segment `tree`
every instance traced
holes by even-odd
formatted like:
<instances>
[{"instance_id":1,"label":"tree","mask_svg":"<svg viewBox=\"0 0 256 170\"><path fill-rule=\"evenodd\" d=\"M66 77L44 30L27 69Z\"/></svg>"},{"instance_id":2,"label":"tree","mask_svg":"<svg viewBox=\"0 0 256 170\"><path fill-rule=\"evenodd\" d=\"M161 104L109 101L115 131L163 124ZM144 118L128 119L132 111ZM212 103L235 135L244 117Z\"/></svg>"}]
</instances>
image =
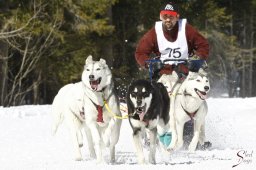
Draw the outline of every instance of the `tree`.
<instances>
[{"instance_id":1,"label":"tree","mask_svg":"<svg viewBox=\"0 0 256 170\"><path fill-rule=\"evenodd\" d=\"M256 50L255 45L255 41L256 37L255 32L256 29L255 24L256 24L255 20L256 0L241 1L233 0L229 0L228 6L230 10L232 17L232 23L231 21L232 28L230 32L233 35L237 37L237 42L239 46L239 54L236 58L236 64L237 62L236 68L239 73L241 81L239 85L241 88L241 97L250 97L256 95L256 91L253 87L253 85L256 81L255 75L256 71L252 68L256 65L255 60L256 56L255 55Z\"/></svg>"},{"instance_id":2,"label":"tree","mask_svg":"<svg viewBox=\"0 0 256 170\"><path fill-rule=\"evenodd\" d=\"M81 70L83 66L86 57L90 54L100 55L104 50L100 50L109 42L99 43L99 41L109 36L113 29L106 14L109 9L116 0L98 0L94 1L84 0L80 1L58 0L51 1L41 0L37 0L19 1L13 0L8 2L9 5L0 17L2 22L0 38L7 46L1 45L1 49L5 47L9 49L2 58L0 64L5 60L6 66L4 70L8 69L8 73L5 73L5 80L8 80L8 88L6 89L7 84L1 86L1 91L6 91L6 94L2 93L3 98L1 105L9 106L10 105L17 105L25 103L39 103L42 97L45 103L47 98L51 98L47 102L52 102L52 95L55 95L58 88L64 84L72 82L80 79ZM49 95L51 91L47 89L55 90Z\"/></svg>"},{"instance_id":3,"label":"tree","mask_svg":"<svg viewBox=\"0 0 256 170\"><path fill-rule=\"evenodd\" d=\"M12 70L10 70L8 75L4 75L8 78L8 86L6 94L2 101L3 105L8 106L13 105L17 105L21 104L26 103L25 99L29 93L33 91L34 95L32 99L34 103L38 103L39 98L37 94L39 90L38 87L41 82L41 72L37 67L38 62L43 55L45 57L50 54L48 51L50 46L54 43L54 36L53 36L55 29L58 29L59 20L55 19L50 23L46 24L39 19L46 16L43 12L46 6L45 4L37 3L34 0L34 4L30 4L31 8L29 12L22 15L19 14L25 9L18 8L13 15L6 19L2 28L2 32L0 35L2 41L10 47L8 59L7 63Z\"/></svg>"}]
</instances>

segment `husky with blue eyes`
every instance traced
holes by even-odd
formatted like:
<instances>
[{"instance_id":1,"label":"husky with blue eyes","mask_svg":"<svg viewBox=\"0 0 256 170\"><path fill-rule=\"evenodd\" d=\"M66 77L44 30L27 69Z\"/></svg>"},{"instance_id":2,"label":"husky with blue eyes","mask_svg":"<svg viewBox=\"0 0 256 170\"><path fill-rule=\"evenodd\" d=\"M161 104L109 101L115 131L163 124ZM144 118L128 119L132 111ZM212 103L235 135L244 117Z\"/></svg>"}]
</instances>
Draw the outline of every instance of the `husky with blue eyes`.
<instances>
[{"instance_id":1,"label":"husky with blue eyes","mask_svg":"<svg viewBox=\"0 0 256 170\"><path fill-rule=\"evenodd\" d=\"M156 149L157 137L160 131L168 132L169 128L169 114L170 100L166 89L162 83L152 82L145 80L137 80L132 82L128 89L127 96L127 105L129 116L129 122L132 128L133 132L133 138L139 164L145 164L145 158L143 152L142 139L143 134L144 136L146 129L148 133L150 141L150 148L148 161L152 164L156 164L155 157Z\"/></svg>"}]
</instances>

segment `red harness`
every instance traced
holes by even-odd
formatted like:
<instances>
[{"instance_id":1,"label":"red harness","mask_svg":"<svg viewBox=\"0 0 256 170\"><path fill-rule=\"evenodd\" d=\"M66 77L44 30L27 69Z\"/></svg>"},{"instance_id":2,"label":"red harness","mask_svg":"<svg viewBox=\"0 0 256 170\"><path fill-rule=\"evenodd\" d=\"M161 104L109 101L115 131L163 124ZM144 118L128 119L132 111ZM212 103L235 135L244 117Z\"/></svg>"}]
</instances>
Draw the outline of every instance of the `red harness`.
<instances>
[{"instance_id":1,"label":"red harness","mask_svg":"<svg viewBox=\"0 0 256 170\"><path fill-rule=\"evenodd\" d=\"M103 106L98 105L96 106L98 113L97 118L97 122L99 122L104 123L103 118Z\"/></svg>"}]
</instances>

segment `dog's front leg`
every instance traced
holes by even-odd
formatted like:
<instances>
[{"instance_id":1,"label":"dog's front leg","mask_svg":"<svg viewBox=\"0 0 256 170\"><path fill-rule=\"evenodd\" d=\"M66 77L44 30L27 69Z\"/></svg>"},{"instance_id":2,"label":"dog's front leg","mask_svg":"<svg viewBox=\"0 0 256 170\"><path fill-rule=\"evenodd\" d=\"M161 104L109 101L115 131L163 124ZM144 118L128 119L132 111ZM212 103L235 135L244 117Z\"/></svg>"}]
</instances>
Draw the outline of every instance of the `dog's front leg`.
<instances>
[{"instance_id":1,"label":"dog's front leg","mask_svg":"<svg viewBox=\"0 0 256 170\"><path fill-rule=\"evenodd\" d=\"M149 137L150 135L150 148L149 157L149 161L151 164L155 164L156 163L155 159L156 147L156 139L157 129L155 128L153 129L151 129L149 135L150 133Z\"/></svg>"},{"instance_id":2,"label":"dog's front leg","mask_svg":"<svg viewBox=\"0 0 256 170\"><path fill-rule=\"evenodd\" d=\"M184 122L180 122L182 121L178 122L177 122L176 126L177 130L177 133L178 139L176 148L179 149L183 146L184 141L183 140L183 134L184 126Z\"/></svg>"},{"instance_id":3,"label":"dog's front leg","mask_svg":"<svg viewBox=\"0 0 256 170\"><path fill-rule=\"evenodd\" d=\"M77 129L71 127L70 130L71 137L72 141L75 154L74 157L75 155L75 160L77 161L81 161L82 159L82 157L79 146L77 132L78 132Z\"/></svg>"},{"instance_id":4,"label":"dog's front leg","mask_svg":"<svg viewBox=\"0 0 256 170\"><path fill-rule=\"evenodd\" d=\"M81 161L82 159L82 157L79 145L79 135L81 135L80 126L80 121L72 114L66 113L64 114L71 116L66 119L66 122L69 128L72 142L74 151L74 156L76 161Z\"/></svg>"},{"instance_id":5,"label":"dog's front leg","mask_svg":"<svg viewBox=\"0 0 256 170\"><path fill-rule=\"evenodd\" d=\"M78 143L80 148L83 147L83 136L81 130L79 130L81 129L77 130L77 137Z\"/></svg>"},{"instance_id":6,"label":"dog's front leg","mask_svg":"<svg viewBox=\"0 0 256 170\"><path fill-rule=\"evenodd\" d=\"M202 145L204 145L205 139L205 123L203 122L201 126L201 129L199 137L199 143Z\"/></svg>"},{"instance_id":7,"label":"dog's front leg","mask_svg":"<svg viewBox=\"0 0 256 170\"><path fill-rule=\"evenodd\" d=\"M200 131L201 127L202 124L200 123L202 122L196 121L194 123L194 135L191 142L190 143L188 149L190 150L188 151L193 153L196 149L197 143L198 145Z\"/></svg>"},{"instance_id":8,"label":"dog's front leg","mask_svg":"<svg viewBox=\"0 0 256 170\"><path fill-rule=\"evenodd\" d=\"M133 133L133 139L136 150L138 161L139 164L144 164L145 162L145 160L143 152L142 140L141 135L141 130L135 130Z\"/></svg>"},{"instance_id":9,"label":"dog's front leg","mask_svg":"<svg viewBox=\"0 0 256 170\"><path fill-rule=\"evenodd\" d=\"M103 159L102 160L102 155L101 144L99 129L98 131L97 124L95 123L91 123L87 125L89 126L92 136L94 145L95 154L96 152L97 163L101 163Z\"/></svg>"},{"instance_id":10,"label":"dog's front leg","mask_svg":"<svg viewBox=\"0 0 256 170\"><path fill-rule=\"evenodd\" d=\"M90 153L90 157L92 158L96 158L96 156L94 148L92 135L89 128L85 125L84 130L84 131L86 135L88 147Z\"/></svg>"},{"instance_id":11,"label":"dog's front leg","mask_svg":"<svg viewBox=\"0 0 256 170\"><path fill-rule=\"evenodd\" d=\"M116 119L115 118L111 118L111 119L103 134L103 141L106 147L109 147L110 145L111 132L113 131L113 127L115 126Z\"/></svg>"},{"instance_id":12,"label":"dog's front leg","mask_svg":"<svg viewBox=\"0 0 256 170\"><path fill-rule=\"evenodd\" d=\"M177 141L177 135L176 120L174 112L175 108L174 110L175 106L175 98L176 97L172 96L170 98L170 110L169 114L170 118L169 122L170 130L172 134L172 139L170 144L167 148L168 151L173 151L175 149Z\"/></svg>"}]
</instances>

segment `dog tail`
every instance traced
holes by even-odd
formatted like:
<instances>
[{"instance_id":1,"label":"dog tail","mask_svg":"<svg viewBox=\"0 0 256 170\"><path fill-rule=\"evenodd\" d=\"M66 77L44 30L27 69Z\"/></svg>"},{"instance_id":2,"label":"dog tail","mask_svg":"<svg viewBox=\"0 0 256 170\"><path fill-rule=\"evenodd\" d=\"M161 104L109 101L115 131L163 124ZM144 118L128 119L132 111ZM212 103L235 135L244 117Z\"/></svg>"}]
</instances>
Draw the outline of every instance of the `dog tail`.
<instances>
[{"instance_id":1,"label":"dog tail","mask_svg":"<svg viewBox=\"0 0 256 170\"><path fill-rule=\"evenodd\" d=\"M63 113L61 107L59 107L57 103L53 102L52 107L52 114L54 118L53 122L52 131L52 135L55 135L57 131L59 126L63 121L64 118Z\"/></svg>"},{"instance_id":2,"label":"dog tail","mask_svg":"<svg viewBox=\"0 0 256 170\"><path fill-rule=\"evenodd\" d=\"M52 128L52 135L55 135L57 131L59 126L63 121L63 115L61 114L59 114L59 116L55 118L55 121Z\"/></svg>"}]
</instances>

